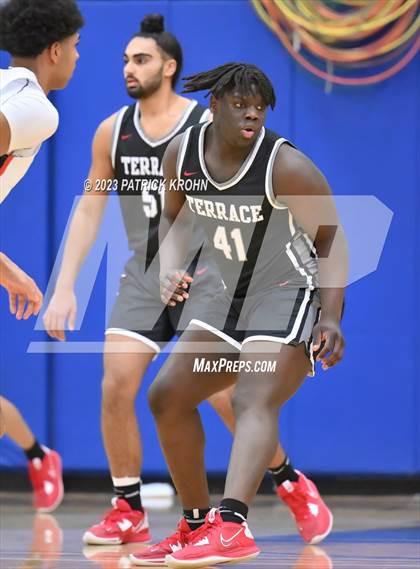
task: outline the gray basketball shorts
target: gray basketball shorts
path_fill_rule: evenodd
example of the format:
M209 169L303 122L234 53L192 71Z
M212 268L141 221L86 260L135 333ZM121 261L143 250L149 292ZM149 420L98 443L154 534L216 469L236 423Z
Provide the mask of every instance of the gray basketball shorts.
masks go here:
M143 342L157 352L177 334L182 333L187 327L193 317L201 318L204 309L214 297L222 293L223 286L219 271L211 259L199 260L192 275L194 280L189 289L190 298L174 307L165 306L160 299L159 275L149 269L145 274L141 263L134 255L127 263L121 276L119 290L105 334L117 334L133 338Z
M240 350L244 345L254 341L270 341L295 346L304 343L307 355L312 364L312 376L314 371L314 361L312 345L312 331L320 316L320 297L318 289L285 287L276 286L243 299L232 297L227 291L223 291L210 302L202 318L193 317L191 325L207 330L218 336Z

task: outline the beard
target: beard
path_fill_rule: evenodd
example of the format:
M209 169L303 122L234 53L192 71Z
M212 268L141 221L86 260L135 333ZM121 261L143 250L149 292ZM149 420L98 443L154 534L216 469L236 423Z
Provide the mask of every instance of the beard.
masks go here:
M148 80L148 82L143 84L139 84L135 87L126 87L129 96L134 99L146 99L152 96L161 87L162 81L162 69L155 76Z

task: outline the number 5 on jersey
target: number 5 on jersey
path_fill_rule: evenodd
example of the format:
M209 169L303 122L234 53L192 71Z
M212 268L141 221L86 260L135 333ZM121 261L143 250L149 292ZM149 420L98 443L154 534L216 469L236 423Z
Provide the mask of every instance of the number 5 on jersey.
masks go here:
M158 213L158 209L157 200L155 195L151 194L149 190L143 188L142 193L143 208L146 218L155 218Z

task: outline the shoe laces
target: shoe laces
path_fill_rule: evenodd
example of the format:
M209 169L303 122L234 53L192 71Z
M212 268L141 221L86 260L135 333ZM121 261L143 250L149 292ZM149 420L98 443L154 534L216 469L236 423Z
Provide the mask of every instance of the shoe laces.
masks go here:
M130 514L130 512L129 511L125 512L119 509L117 505L117 501L114 497L112 500L113 508L107 511L103 519L102 524L115 523L121 520L121 518L125 516Z
M294 485L294 491L285 497L285 501L288 502L296 517L305 520L312 517L310 510L308 506L308 497L306 492L302 490L299 485Z
M179 522L178 526L175 532L160 542L158 546L165 547L169 547L173 542L178 542L182 545L186 545L189 542L188 537L195 532L186 531L182 529L181 522Z
M220 514L217 508L212 508L206 518L205 523L191 534L190 534L188 542L190 544L194 544L201 540L203 537L207 537L219 528L222 522Z
M120 511L113 508L113 509L109 510L105 515L102 522L105 525L111 523L115 524L115 523L121 519L122 513Z

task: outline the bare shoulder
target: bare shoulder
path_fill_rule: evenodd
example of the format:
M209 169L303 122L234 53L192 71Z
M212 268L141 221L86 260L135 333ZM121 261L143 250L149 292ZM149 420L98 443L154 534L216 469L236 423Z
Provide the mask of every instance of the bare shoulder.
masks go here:
M113 134L115 123L118 113L117 111L102 121L98 126L95 133L95 138L99 138L101 140L105 140L111 142Z
M184 136L184 133L180 133L173 138L168 145L164 155L177 156L180 147Z
M330 193L328 184L324 176L316 166L304 153L288 144L283 144L280 148L276 156L273 169L273 183L276 195L285 194L286 191L288 195L306 195L310 194L315 195Z
M179 150L183 139L184 133L182 133L177 135L171 140L166 149L163 160L163 166L165 173L166 171L165 177L176 177L176 167L178 156Z

